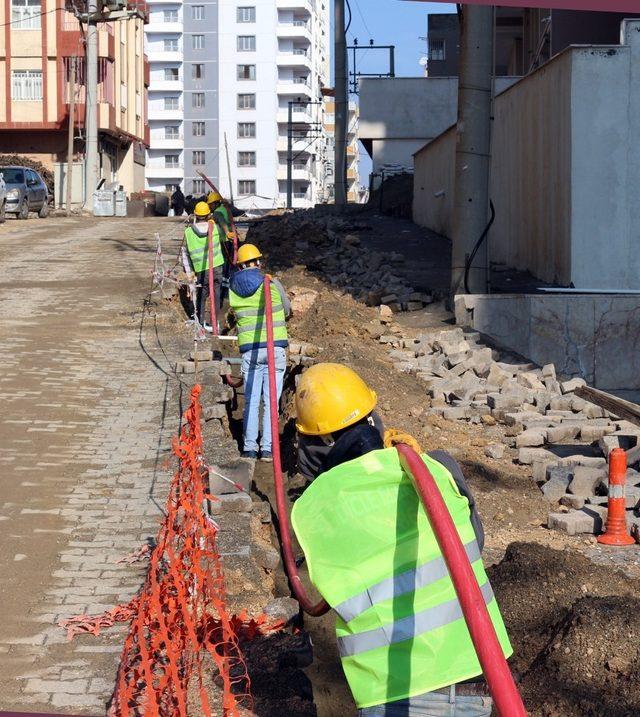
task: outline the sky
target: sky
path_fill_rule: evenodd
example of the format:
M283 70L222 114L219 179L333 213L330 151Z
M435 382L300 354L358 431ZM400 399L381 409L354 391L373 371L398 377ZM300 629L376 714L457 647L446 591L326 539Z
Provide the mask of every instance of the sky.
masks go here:
M421 76L424 68L419 65L420 58L426 56L427 14L432 13L446 13L455 12L455 4L428 2L414 2L406 0L349 0L352 12L352 21L348 31L348 44L353 45L354 38L358 39L358 45L368 45L371 38L379 45L395 45L395 76ZM362 50L358 52L358 71L363 72L388 72L388 55L384 51ZM371 162L365 150L361 146L360 181L362 185L367 186ZM349 52L349 62L352 63L352 52Z

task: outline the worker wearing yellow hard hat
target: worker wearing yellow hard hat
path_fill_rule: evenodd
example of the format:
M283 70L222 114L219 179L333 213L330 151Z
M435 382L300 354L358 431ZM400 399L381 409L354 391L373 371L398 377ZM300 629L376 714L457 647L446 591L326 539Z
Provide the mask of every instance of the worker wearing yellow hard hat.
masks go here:
M372 419L377 400L376 393L349 367L333 363L312 365L298 380L295 401L299 441L322 440L330 450L323 454L314 479L294 504L291 520L315 586L336 614L336 633L344 672L361 716L410 715L417 717L440 714L489 717L493 705L442 553L410 478L404 474L396 448L385 446L381 432ZM444 450L421 455L445 501L482 590L493 625L506 657L513 651L482 563L483 529L472 497L458 463Z
M269 414L269 395L264 283L264 275L261 270L262 253L254 244L244 244L238 249L237 262L238 270L232 276L230 282L229 303L236 320L239 349L242 355L242 372L245 388L245 402L243 418L243 457L272 461L272 441ZM281 393L286 365L286 350L288 343L286 320L291 316L291 305L283 286L277 279L272 278L270 289L272 302L276 380L278 401ZM260 431L260 405L264 405L261 436Z
M222 244L228 240L212 215L208 202L201 201L196 204L194 211L194 220L185 227L184 239L192 269L197 283L197 292L196 305L194 309L194 318L206 329L210 331L212 327L206 322L206 302L209 297L209 267L210 261L209 242L211 238L212 246L212 261L214 284L214 299L218 313L221 307L221 291L226 260Z

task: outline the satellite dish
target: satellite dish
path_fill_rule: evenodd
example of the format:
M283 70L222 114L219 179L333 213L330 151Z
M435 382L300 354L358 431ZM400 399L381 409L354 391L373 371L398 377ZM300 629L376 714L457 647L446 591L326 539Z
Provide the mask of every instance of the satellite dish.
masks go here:
M422 56L419 60L419 65L423 67L427 66L428 62L428 57L424 56Z

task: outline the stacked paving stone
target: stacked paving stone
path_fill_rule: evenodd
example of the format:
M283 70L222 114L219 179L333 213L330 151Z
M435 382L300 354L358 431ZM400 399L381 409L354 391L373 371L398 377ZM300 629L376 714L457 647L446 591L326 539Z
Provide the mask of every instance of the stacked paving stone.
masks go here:
M640 523L634 512L640 498L640 428L609 413L575 395L574 391L586 382L580 378L559 379L552 364L539 367L482 345L479 334L459 328L420 334L415 338L404 338L400 329L389 330L392 312L381 306L381 320L367 328L382 343L388 345L396 369L414 374L424 381L430 400L429 412L448 419L488 425L502 424L505 428L504 444L493 444L486 447L486 456L498 459L503 457L506 447L512 449L517 463L532 466L533 476L548 501L559 505L559 509L549 515L548 527L570 533L599 533L606 518L608 480L607 473L607 457L613 448L625 448L629 466L626 492L629 524Z

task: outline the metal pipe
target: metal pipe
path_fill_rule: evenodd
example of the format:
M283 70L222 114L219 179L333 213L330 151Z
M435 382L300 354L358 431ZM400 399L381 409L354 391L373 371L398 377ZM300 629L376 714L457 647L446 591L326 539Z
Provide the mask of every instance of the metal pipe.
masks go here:
M420 498L445 561L459 601L475 649L498 713L502 717L526 717L526 712L497 636L478 583L455 525L434 479L424 462L416 452L406 444L399 444L397 448L402 468L412 480Z
M208 274L209 294L212 332L214 336L218 337L217 310L215 296L214 269L213 266L213 221L208 221Z
M287 574L294 594L304 611L313 616L321 616L330 610L330 606L322 599L316 603L311 600L299 576L293 552L290 527L281 464L278 415L278 402L275 369L273 319L271 293L271 277L266 274L264 282L265 314L266 322L269 389L269 403L272 440L273 468L277 510L284 563Z

